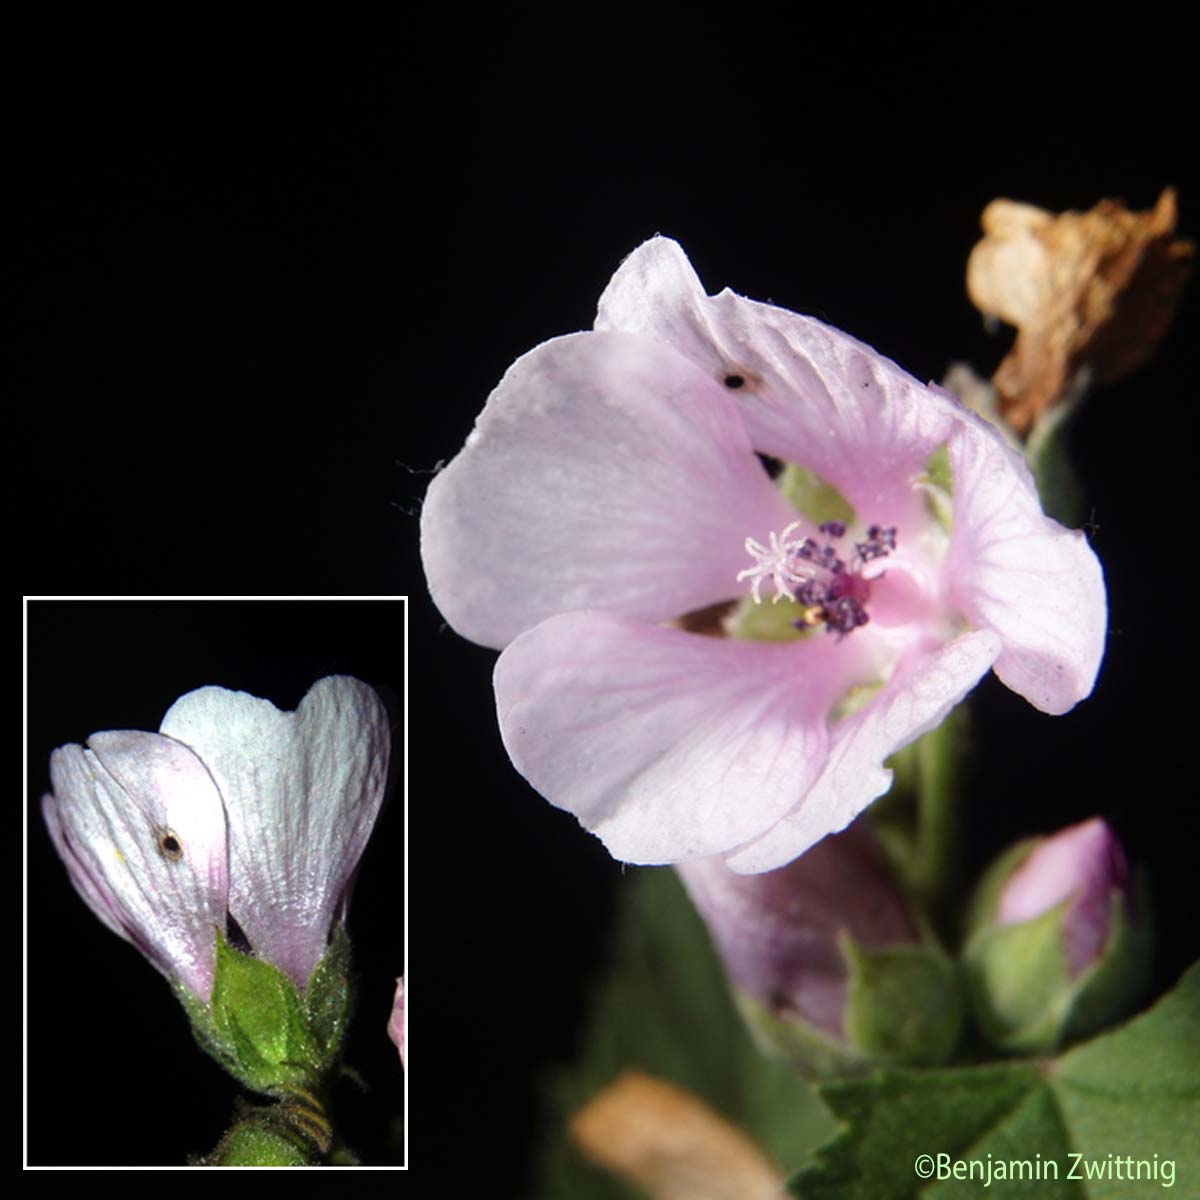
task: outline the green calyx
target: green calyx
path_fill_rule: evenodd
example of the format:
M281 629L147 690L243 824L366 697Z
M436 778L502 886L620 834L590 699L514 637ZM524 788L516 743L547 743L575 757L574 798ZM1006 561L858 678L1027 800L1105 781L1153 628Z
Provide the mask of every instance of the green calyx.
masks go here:
M1151 950L1150 927L1146 913L1145 888L1139 879L1131 902L1119 888L1111 890L1108 940L1094 962L1072 980L1065 953L1064 924L1071 918L1069 899L1027 921L1004 926L984 925L977 928L965 947L963 958L971 1003L977 1023L993 1047L1011 1054L1043 1054L1092 1034L1127 1013L1139 997L1149 973Z
M347 1021L349 1006L349 940L340 926L302 993L278 967L232 947L218 930L213 990L207 1007L181 989L176 991L187 1010L198 1042L222 1067L252 1091L279 1097L299 1090L308 1092L317 1089L336 1063Z
M737 993L737 1004L755 1041L765 1053L786 1061L809 1078L830 1078L859 1074L879 1066L936 1066L948 1061L958 1042L965 1008L955 963L934 945L917 943L870 949L860 945L844 933L838 943L848 973L843 1015L843 1037L817 1027L793 1010L773 1010L745 993Z
M859 945L846 934L839 941L850 972L844 1016L846 1039L874 1063L910 1066L937 1066L947 1061L956 1047L962 1028L965 1007L955 963L936 946L918 943L871 949Z

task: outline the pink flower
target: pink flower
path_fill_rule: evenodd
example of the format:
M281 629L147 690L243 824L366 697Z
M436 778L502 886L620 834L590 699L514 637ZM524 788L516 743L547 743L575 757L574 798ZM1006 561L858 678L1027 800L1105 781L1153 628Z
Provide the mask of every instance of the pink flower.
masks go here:
M1062 714L1091 691L1103 652L1105 597L1100 566L1082 536L1044 517L1026 465L990 425L854 339L809 318L723 292L707 297L678 244L656 237L627 258L602 296L595 331L551 339L516 361L489 400L462 452L432 483L422 517L422 552L433 598L455 630L503 652L494 675L502 737L516 767L552 803L573 813L621 860L653 864L719 854L742 873L773 870L848 823L891 783L884 759L940 722L989 669L1043 712ZM720 602L740 599L744 617L754 593L776 625L764 641L700 636L668 622ZM774 485L755 452L800 466L810 500L815 486L825 512L792 489L804 512Z

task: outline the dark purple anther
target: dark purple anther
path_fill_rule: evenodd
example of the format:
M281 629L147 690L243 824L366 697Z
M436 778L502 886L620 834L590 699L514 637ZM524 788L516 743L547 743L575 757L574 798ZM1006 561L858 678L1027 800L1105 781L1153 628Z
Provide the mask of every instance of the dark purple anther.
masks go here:
M828 521L819 525L819 531L834 539L838 539L844 535L846 531L846 527L843 522L835 521Z
M873 525L868 528L867 535L868 541L861 543L856 543L856 550L861 561L865 562L878 558L887 556L896 547L896 528Z
M858 627L867 623L869 618L861 603L850 594L840 596L825 608L824 612L827 628L843 637Z
M814 580L810 580L800 584L795 593L797 602L807 607L824 605L829 596L829 589L824 583Z

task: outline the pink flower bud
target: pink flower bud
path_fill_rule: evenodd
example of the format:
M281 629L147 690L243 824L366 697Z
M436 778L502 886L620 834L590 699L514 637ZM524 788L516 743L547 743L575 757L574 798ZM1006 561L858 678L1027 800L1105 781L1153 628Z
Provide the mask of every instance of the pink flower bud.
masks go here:
M1123 850L1108 825L1101 818L1093 818L1049 836L1034 849L1004 885L996 910L995 925L1006 926L1036 918L1065 900L1069 900L1062 928L1063 946L1070 978L1074 979L1101 956L1108 940L1114 888L1125 894L1128 871Z
M677 867L692 901L704 919L734 987L775 1014L794 1014L835 1039L843 1039L849 972L838 938L847 933L860 947L873 948L917 941L916 931L887 871L870 826L861 820L843 832L825 838L805 854L783 868L757 875L736 875L719 856L690 861Z

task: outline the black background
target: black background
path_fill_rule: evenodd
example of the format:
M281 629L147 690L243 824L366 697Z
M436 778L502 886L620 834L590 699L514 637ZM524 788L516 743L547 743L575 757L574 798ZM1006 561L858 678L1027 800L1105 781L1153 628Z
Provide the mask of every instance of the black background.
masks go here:
M521 1194L535 1127L537 1072L570 1056L622 876L597 843L532 793L509 768L496 732L489 681L494 656L447 631L424 593L416 520L430 472L458 450L487 394L513 359L547 337L589 327L602 288L624 255L657 231L680 240L704 282L819 316L875 346L923 379L961 358L989 372L1007 348L1007 334L986 334L962 279L984 204L1002 194L1059 211L1114 196L1146 209L1166 183L1181 187L1184 232L1196 233L1185 67L1169 31L1052 35L1041 25L882 28L864 16L818 22L796 7L697 12L647 6L565 19L550 7L431 19L363 38L348 60L334 48L164 37L149 56L56 46L26 96L31 224L15 238L31 269L17 279L23 375L19 409L17 525L25 590L38 594L410 594L411 607L412 1162L487 1173L493 1194ZM1194 525L1194 288L1159 359L1133 379L1094 396L1073 437L1111 597L1109 650L1095 695L1066 718L1046 719L989 679L978 690L980 758L972 790L972 856L981 860L1016 835L1103 813L1150 871L1163 934L1157 985L1164 988L1197 953L1192 876L1197 849L1190 693L1195 670L1190 540ZM81 910L30 816L29 1150L35 1161L80 1161L64 1136L85 1104L92 1161L150 1161L127 1149L129 1130L170 1111L158 1161L174 1162L218 1131L225 1110L184 1071L202 1070L170 1005L145 1023L159 981ZM126 722L152 728L175 695L201 682L245 686L290 706L317 674L336 668L387 678L397 630L343 612L314 641L300 629L224 639L207 675L184 672L188 640L168 629L121 645L77 622L51 633L30 660L30 805L44 786L47 747ZM173 1048L94 1071L90 1040L140 1036L161 1024ZM97 977L137 976L135 1020L95 1017ZM354 925L374 923L360 892Z

